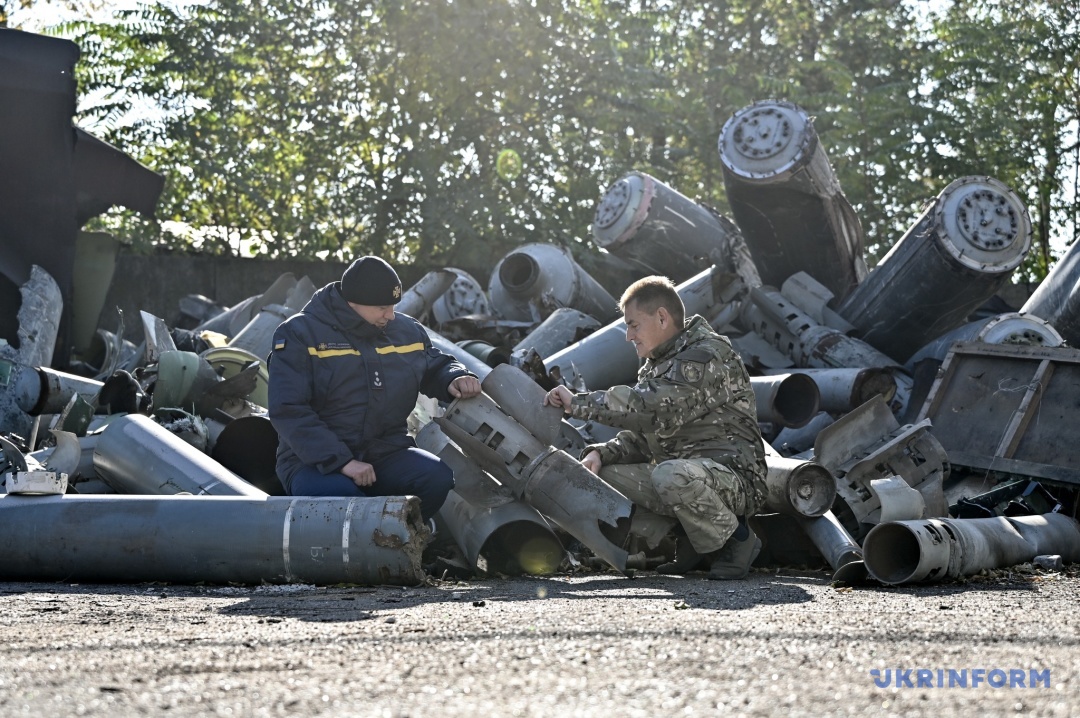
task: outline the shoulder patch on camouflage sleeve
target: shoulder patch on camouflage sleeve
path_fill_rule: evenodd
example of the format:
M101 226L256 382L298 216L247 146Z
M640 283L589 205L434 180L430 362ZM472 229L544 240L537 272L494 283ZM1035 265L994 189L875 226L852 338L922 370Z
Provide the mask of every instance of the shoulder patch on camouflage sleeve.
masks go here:
M704 364L696 361L680 361L678 364L680 373L683 379L689 383L696 383L701 380L704 374Z

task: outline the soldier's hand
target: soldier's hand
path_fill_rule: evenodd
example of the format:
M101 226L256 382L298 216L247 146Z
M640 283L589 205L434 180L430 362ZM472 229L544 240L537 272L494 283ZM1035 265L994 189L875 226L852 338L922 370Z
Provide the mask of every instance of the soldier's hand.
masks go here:
M588 453L581 462L583 466L593 473L597 475L602 467L601 457L598 451L594 450Z
M373 485L376 480L375 472L372 465L358 460L351 460L341 469L341 473L351 479L357 486L362 488Z
M553 406L563 408L565 413L569 414L573 397L573 393L565 386L559 385L549 391L545 396L543 403L544 406Z
M463 376L455 379L451 382L448 388L450 395L456 398L470 398L481 394L482 388L478 379L472 376Z

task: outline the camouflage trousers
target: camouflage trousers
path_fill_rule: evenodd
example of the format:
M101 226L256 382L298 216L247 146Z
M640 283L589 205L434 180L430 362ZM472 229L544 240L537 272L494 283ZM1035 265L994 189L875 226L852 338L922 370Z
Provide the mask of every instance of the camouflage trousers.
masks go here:
M677 523L681 524L695 550L704 554L720 549L737 528L737 517L753 513L752 498L748 496L742 479L733 469L710 459L673 459L657 464L616 464L602 466L599 476L636 504L630 532L645 539L649 547L655 547Z

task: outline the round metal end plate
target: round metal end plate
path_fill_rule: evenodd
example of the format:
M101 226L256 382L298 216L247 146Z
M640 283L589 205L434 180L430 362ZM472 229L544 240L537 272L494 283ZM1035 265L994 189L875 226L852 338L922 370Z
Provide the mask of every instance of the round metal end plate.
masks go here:
M938 197L935 208L935 223L938 236L946 250L962 264L983 273L995 273L1011 271L1021 263L1031 244L1031 224L1027 210L1020 198L1002 182L989 177L972 176L953 181Z
M606 248L626 240L622 237L634 224L635 216L639 214L645 193L647 177L638 173L632 173L620 179L608 189L598 203L595 211L592 232L599 246Z
M436 322L442 324L457 318L473 314L489 314L490 310L485 290L473 276L463 270L454 268L448 268L456 273L457 277L446 292L432 304L432 314Z
M775 101L763 101L738 111L725 123L718 140L718 149L722 163L733 174L749 179L773 178L790 170L803 159L814 135L809 116L793 103Z
M1011 344L1035 346L1059 347L1064 343L1063 337L1046 320L1030 314L1006 313L992 319L973 339L990 344Z

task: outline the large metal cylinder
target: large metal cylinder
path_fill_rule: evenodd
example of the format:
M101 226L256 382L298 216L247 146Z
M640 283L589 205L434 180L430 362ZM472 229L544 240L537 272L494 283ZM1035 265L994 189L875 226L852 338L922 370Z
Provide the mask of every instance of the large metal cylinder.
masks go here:
M882 260L867 279L843 301L837 312L858 329L863 339L902 364L925 344L964 323L967 317L1006 283L1014 269L1020 265L1031 246L1031 226L1027 210L1020 197L1000 181L989 177L970 176L955 181L947 186Z
M864 562L862 550L832 512L827 510L823 515L811 518L801 517L797 519L803 530L834 571L833 581L849 584L863 583L868 572Z
M932 519L883 523L874 527L865 538L863 548L868 571L880 582L892 585L915 582L939 580L974 574L982 570L1011 566L1027 561L1040 554L1058 554L1067 562L1080 561L1080 526L1075 519L1059 514L1046 514L1036 516L983 518L979 519Z
M547 575L555 572L561 563L565 553L561 544L541 515L532 507L518 500L497 506L482 508L469 503L455 491L451 491L438 514L474 569L482 573Z
M715 264L734 272L732 251L744 242L734 223L688 198L650 175L640 172L631 172L612 185L597 204L592 227L593 238L599 247L642 268L646 272L665 275L678 284Z
M820 409L829 413L842 414L849 412L876 396L881 396L889 403L897 393L897 383L894 371L883 367L864 368L802 369L765 370L762 374L774 376L797 374L806 376L816 384L820 400Z
M759 376L751 377L751 386L755 394L758 421L769 422L778 427L789 427L798 428L806 425L818 413L820 400L818 388L814 380L804 375L795 373L788 373L771 376Z
M232 584L290 583L415 585L423 581L420 506L416 497L331 498L327 497L236 497L69 495L44 497L0 496L0 541L19 550L0 553L0 580L142 583L146 582Z
M148 417L137 414L130 414L116 419L103 430L94 451L94 467L97 474L118 492L133 494L168 495L183 493L230 496L266 497L265 493L232 473L219 463L174 435Z
M814 517L820 516L830 509L836 497L835 479L829 471L816 462L783 457L767 453L766 460L767 466L766 485L768 491L766 508L771 511L797 516Z
M578 388L582 386L590 390L602 390L618 384L632 383L635 379L640 362L632 345L626 341L625 324L621 319L617 319L584 339L544 359L544 363L549 373L556 373L568 383ZM677 290L684 303L687 317L706 313L717 301L713 285L713 269L708 269L677 286Z
M429 327L424 326L433 346L444 353L454 357L459 362L470 372L482 380L491 371L491 367L483 361Z
M603 287L577 264L569 250L552 244L534 243L515 249L498 262L492 272L488 291L495 313L507 319L540 322L559 307L575 308L603 322L609 321L618 316L617 302Z
M531 505L620 571L626 570L627 551L622 547L629 530L633 508L631 502L565 452L543 443L507 414L486 393L466 400L456 399L436 422L467 456L501 482L508 486L514 495Z
M1080 347L1080 242L1073 242L1025 303L1021 309L1021 313L1037 316L1049 322L1072 347Z
M1062 335L1047 321L1037 316L1018 313L1005 313L966 324L951 331L929 343L913 355L908 361L905 368L910 372L914 371L915 365L929 358L943 363L953 343L960 341L976 341L988 344L1015 344L1056 347L1065 343Z
M292 310L282 304L266 304L229 342L228 347L244 350L265 361L272 348L273 336L278 326L293 314Z
M758 268L763 283L778 286L797 271L806 271L841 300L866 276L861 223L843 193L807 112L792 103L767 99L737 111L723 126L717 142L729 205Z
M864 341L851 337L836 329L820 324L772 287L751 288L749 299L743 303L740 314L740 322L743 327L754 332L795 362L797 366L804 368L895 367L895 361Z

